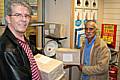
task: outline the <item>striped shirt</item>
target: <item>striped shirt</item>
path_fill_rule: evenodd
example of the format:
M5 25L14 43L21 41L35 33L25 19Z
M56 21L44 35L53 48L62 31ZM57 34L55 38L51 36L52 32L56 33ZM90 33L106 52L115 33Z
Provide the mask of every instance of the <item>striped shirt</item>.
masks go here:
M27 42L24 42L18 39L17 38L18 42L23 49L27 55L29 60L32 73L32 80L42 80L40 73L40 72L37 65L32 53L32 51L29 46Z

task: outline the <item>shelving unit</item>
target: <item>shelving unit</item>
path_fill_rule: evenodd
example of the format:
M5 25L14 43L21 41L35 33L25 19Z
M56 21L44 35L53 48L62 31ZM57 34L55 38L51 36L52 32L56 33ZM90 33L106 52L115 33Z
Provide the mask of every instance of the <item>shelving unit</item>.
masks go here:
M3 22L4 16L4 0L0 0L0 34L1 36L5 28L3 24L4 24L4 20Z
M45 7L44 9L45 5L44 7L45 4L45 0L29 0L29 3L31 7L33 12L30 26L28 29L28 34L29 36L29 31L32 31L33 35L37 36L36 37L35 41L36 39L36 47L38 47L43 48L44 46L44 40L45 42L44 37L44 32L45 20L44 22L45 18L44 20L45 16L44 18L45 14L44 16L45 12L44 13L45 9L44 11ZM42 19L41 17L42 15Z
M33 14L32 15L32 20L30 21L38 21L38 0L28 0L29 3L32 9Z
M2 24L2 20L4 15L4 0L0 0L0 24Z
M38 29L36 28L40 26L38 25L32 25L37 22L38 22L38 0L27 0L30 5L32 9L32 14L31 18L32 16L30 23L29 27L28 27L26 32L26 36L30 41L33 45L38 46L37 43L38 45L38 39L37 41L38 33L37 35Z

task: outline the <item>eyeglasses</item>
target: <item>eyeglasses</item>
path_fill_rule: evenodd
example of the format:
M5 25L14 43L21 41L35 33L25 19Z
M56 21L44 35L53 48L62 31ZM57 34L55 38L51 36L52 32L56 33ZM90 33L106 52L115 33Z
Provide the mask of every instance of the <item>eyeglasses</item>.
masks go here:
M96 28L85 28L86 31L89 31L87 30L91 31L95 29Z
M19 13L15 13L17 14L11 15L9 16L14 16L21 19L21 18L25 17L26 19L30 19L32 17L28 14L23 15Z

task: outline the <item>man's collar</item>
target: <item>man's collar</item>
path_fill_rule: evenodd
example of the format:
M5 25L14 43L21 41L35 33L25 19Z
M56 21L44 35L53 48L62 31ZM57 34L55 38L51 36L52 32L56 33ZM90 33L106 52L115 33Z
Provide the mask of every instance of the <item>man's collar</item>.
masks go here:
M91 41L92 42L88 42L88 41L87 37L85 41L87 44L91 44L95 41L96 37L96 34Z

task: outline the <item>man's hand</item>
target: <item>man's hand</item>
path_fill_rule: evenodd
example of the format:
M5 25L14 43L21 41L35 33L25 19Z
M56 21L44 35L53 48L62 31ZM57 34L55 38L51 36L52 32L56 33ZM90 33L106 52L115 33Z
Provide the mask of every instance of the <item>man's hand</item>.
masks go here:
M78 67L81 72L82 72L83 64L80 64Z
M70 68L74 65L64 65L63 68L65 69Z
M64 67L64 69L74 67L72 66L77 66L79 68L81 66L77 65L72 64L74 65L70 64L66 64L68 65L64 65L63 69Z

